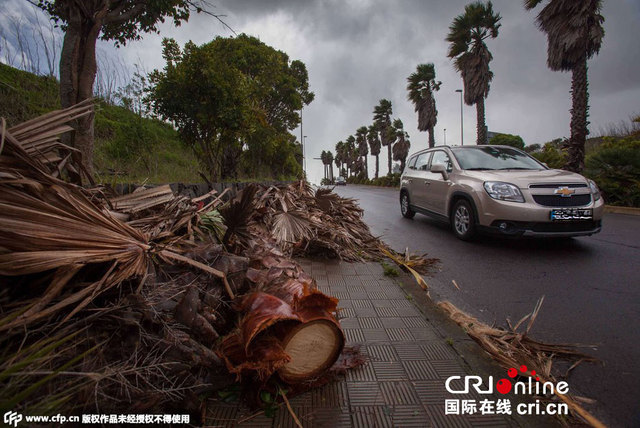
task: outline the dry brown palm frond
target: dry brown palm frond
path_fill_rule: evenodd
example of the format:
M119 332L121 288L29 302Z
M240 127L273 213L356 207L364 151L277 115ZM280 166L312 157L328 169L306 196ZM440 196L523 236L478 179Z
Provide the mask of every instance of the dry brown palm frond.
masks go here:
M285 244L296 243L305 240L309 240L312 236L311 222L304 217L304 213L300 211L289 211L287 212L281 212L274 215L273 218L272 235L279 244Z
M225 221L225 225L227 229L223 238L223 243L226 245L230 244L231 240L234 235L239 238L246 240L250 239L250 234L248 230L248 224L254 210L255 204L254 199L257 189L256 185L250 184L242 190L241 194L233 201L222 207L219 211Z
M450 302L441 302L437 305L446 312L450 318L462 327L469 336L473 339L498 362L505 368L518 367L525 365L529 371L523 375L532 376L530 371L534 370L542 382L557 382L552 372L552 366L555 359L562 359L574 362L570 370L582 362L598 362L595 358L580 352L575 348L593 345L561 344L552 344L540 342L530 338L528 334L540 310L544 298L540 298L533 311L524 317L509 331L489 326L459 309ZM557 397L566 403L573 412L595 427L604 427L604 425L578 404L576 400L568 394L558 394ZM529 321L523 332L516 331L528 318Z

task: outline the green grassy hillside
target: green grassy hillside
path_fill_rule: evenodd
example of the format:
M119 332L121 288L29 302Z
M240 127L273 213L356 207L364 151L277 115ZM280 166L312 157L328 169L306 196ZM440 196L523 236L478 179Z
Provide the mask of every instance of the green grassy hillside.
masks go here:
M179 182L200 182L197 161L192 152L181 143L175 130L167 124L160 121L141 117L127 109L98 101L96 106L95 129L96 142L94 163L96 179L105 183L146 181L150 183ZM0 116L5 117L10 127L60 107L58 83L54 78L38 76L0 64Z

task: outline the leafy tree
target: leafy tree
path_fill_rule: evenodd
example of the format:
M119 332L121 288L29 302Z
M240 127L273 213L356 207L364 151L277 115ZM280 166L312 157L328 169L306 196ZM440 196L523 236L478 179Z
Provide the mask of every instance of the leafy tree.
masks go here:
M524 147L524 151L531 154L532 153L539 151L543 148L542 147L540 144L536 143L534 144L528 145Z
M373 115L374 124L380 133L381 145L388 147L388 173L391 174L392 155L391 146L395 140L395 136L392 128L391 115L393 114L391 101L385 99L381 99L378 105L374 108Z
M567 156L563 149L566 141L559 138L544 144L541 151L538 151L530 154L541 162L545 163L549 167L555 169L561 169L566 166Z
M290 61L287 55L270 47L253 37L242 34L234 38L218 38L199 47L189 41L182 52L173 39L165 39L163 54L167 64L162 71L154 70L150 76L153 86L148 97L155 111L164 119L173 121L184 140L194 149L206 172L212 180L235 178L241 158L248 159L249 173L261 165L271 167L273 175L301 174L297 157L298 146L290 132L300 123L299 110L313 100L314 94L309 91L306 68L301 61Z
M378 131L375 125L368 126L367 139L370 149L371 155L375 156L376 161L375 162L376 167L375 170L375 177L377 180L379 173L379 157L381 146L381 142L378 133Z
M157 24L168 19L172 20L176 26L189 19L191 12L203 12L207 6L207 0L29 0L34 4L49 13L54 20L61 24L65 33L60 62L60 98L62 107L65 108L93 97L93 87L97 71L96 54L96 43L98 39L114 41L117 46L126 44L128 41L140 39L143 33L158 32ZM94 131L93 114L77 120L73 144L82 152L82 163L90 173L93 167ZM219 19L217 15L207 13Z
M489 144L498 145L502 145L511 146L520 149L525 149L525 144L523 140L520 136L516 135L508 134L504 134L500 133L492 137Z
M428 130L429 136L429 147L434 147L435 143L434 132L434 128L437 122L437 112L434 92L439 90L442 82L435 80L436 76L434 64L430 63L427 64L419 64L416 71L409 76L407 80L408 99L414 104L415 110L418 114L418 129L423 132Z
M410 143L408 134L404 130L402 121L400 119L396 119L393 124L397 139L396 143L393 146L393 161L400 161L400 168L401 172L404 171L407 156L408 156L410 148Z
M603 23L604 19L600 13L602 0L585 0L581 1L567 0L549 0L547 4L540 12L536 18L536 22L539 28L547 34L548 44L547 64L550 69L556 71L572 71L572 84L571 88L572 100L569 148L567 167L570 171L579 172L584 168L585 148L586 137L588 133L588 93L587 60L599 52L604 35ZM540 4L544 0L524 0L526 10L531 10Z
M487 144L487 132L485 122L485 111L484 100L488 95L493 74L489 68L489 63L493 58L484 41L489 37L494 38L498 36L500 15L494 12L490 0L486 5L481 2L472 3L465 6L465 12L455 18L449 29L450 31L446 39L450 43L448 57L454 60L454 66L461 74L464 86L464 100L467 105L476 105L477 115L477 144Z
M358 152L360 157L362 157L363 165L364 170L363 171L366 178L368 178L367 157L368 153L369 153L367 141L367 131L368 131L366 126L361 126L363 127L358 128L356 132L356 140Z

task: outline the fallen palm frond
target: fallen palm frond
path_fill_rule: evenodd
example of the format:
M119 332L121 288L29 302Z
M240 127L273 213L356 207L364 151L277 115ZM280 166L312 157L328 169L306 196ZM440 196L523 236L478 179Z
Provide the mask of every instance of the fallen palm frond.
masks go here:
M572 368L582 362L594 362L598 360L575 349L581 345L557 344L551 344L537 341L529 337L528 334L539 313L544 297L542 297L537 303L533 311L524 317L514 326L509 323L510 331L492 327L465 313L449 302L441 302L437 305L444 310L449 316L453 320L464 329L466 333L506 369L514 367L526 366L529 370L522 376L539 377L541 382L558 382L552 372L552 367L554 360L559 359L575 362ZM576 400L568 394L556 394L557 397L566 403L572 411L594 427L604 427L604 425L578 404ZM527 322L522 332L517 330ZM536 372L532 375L532 370Z
M402 268L412 274L416 280L416 281L427 293L429 296L428 287L426 282L418 271L419 270L426 271L427 266L431 266L435 263L435 259L427 259L423 256L410 255L407 248L404 254L398 254L392 252L386 248L381 246L380 249L384 255L392 260Z
M42 162L53 177L61 177L64 169L72 180L80 184L80 172L75 168L80 168L90 183L94 185L93 178L83 168L81 160L81 154L77 149L61 143L59 136L74 129L67 124L74 120L93 114L93 99L88 99L77 105L61 110L55 111L12 127L7 130L13 137L17 139L26 153Z

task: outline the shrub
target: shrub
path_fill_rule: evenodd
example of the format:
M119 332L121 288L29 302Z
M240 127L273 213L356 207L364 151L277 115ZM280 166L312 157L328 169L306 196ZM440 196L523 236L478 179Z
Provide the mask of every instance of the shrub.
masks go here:
M604 141L597 150L586 157L584 175L594 180L600 188L607 203L613 205L640 207L640 138L634 135L626 137L604 137Z
M566 165L567 159L567 154L561 149L562 140L559 139L545 144L541 151L534 152L530 154L541 162L545 163L549 168L558 169L562 169Z
M517 135L507 134L501 134L494 135L496 136L492 137L489 143L493 145L502 145L511 146L520 149L524 149L525 145L524 141L521 137Z

